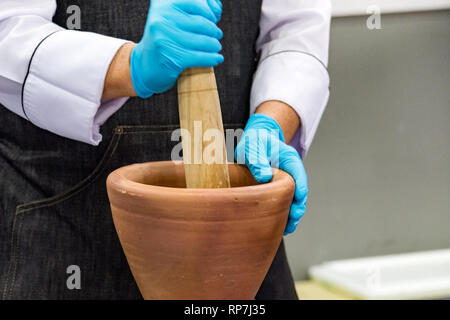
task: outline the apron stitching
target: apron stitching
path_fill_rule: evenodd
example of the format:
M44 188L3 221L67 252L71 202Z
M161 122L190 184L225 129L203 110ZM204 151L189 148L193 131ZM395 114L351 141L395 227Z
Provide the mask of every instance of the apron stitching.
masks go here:
M180 126L178 125L135 125L137 126L129 125L123 125L119 127L123 129L128 129L147 128L153 128L151 127L158 128L167 128L168 130L171 128L176 128ZM132 131L131 129L130 131Z
M165 133L173 131L174 130L159 130L157 131L154 130L150 131L130 131L124 132L121 134L125 135L130 134L149 133Z
M149 133L165 133L175 131L173 130L152 130L150 131L127 131L122 133L123 135L132 134ZM225 130L230 128L224 127L224 128ZM179 129L181 128L177 128L174 130Z
M17 235L20 231L23 218L19 223L17 219L22 219L16 214L14 218L12 234L10 244L10 261L7 273L7 277L5 283L5 287L4 287L2 299L5 300L11 296L15 280L16 269L17 265L17 252L19 247ZM11 279L12 276L12 281Z
M132 126L122 125L122 126L117 127L122 129L122 134L135 133L160 133L169 132L169 131L178 129L181 127L178 125L142 125ZM223 125L225 126L223 127L227 129L235 127L243 127L245 123L227 123ZM144 130L142 131L138 129L143 129L145 128L167 128L164 130Z
M17 271L17 266L20 259L20 239L19 235L21 232L23 224L23 217L21 217L20 221L16 238L15 252L14 257L14 269L13 269L11 285L9 289L9 294L10 298L12 296L13 288L15 283Z
M16 215L27 212L37 209L54 205L66 200L85 189L87 187L91 185L91 184L105 168L114 154L117 148L122 133L116 133L113 138L109 147L105 154L105 156L100 162L100 166L95 169L93 173L73 187L68 191L62 194L49 198L32 202L25 204L19 205L17 208Z

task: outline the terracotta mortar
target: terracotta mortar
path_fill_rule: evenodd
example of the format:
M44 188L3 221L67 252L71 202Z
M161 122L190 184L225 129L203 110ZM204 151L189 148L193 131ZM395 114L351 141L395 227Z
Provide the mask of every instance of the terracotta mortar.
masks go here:
M123 167L111 173L107 180L107 188L116 229L131 270L142 294L145 299L253 299L257 292L270 266L282 238L294 192L295 184L291 177L283 171L274 169L274 179L268 184L257 184L246 167L235 164L229 164L231 188L217 189L186 189L184 166L182 162L167 161L138 164Z

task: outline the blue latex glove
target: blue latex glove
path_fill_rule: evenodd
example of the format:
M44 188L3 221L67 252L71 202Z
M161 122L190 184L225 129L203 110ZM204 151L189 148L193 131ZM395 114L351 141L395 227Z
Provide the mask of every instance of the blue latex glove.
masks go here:
M295 230L305 212L307 200L308 187L307 186L307 176L301 159L297 151L292 147L286 144L284 138L282 131L277 122L269 116L262 114L254 114L250 118L246 126L242 137L235 150L235 157L238 163L247 165L255 179L260 183L268 183L272 178L272 167L278 168L290 174L294 180L296 185L293 203L291 206L288 222L285 230L284 235L291 233Z
M213 67L223 62L224 58L219 53L222 47L219 41L223 35L222 31L216 25L220 18L222 10L221 0L152 0L148 13L146 25L142 39L134 48L132 52L130 62L132 82L136 92L141 98L147 98L156 93L162 93L172 88L182 71L187 68L194 67Z

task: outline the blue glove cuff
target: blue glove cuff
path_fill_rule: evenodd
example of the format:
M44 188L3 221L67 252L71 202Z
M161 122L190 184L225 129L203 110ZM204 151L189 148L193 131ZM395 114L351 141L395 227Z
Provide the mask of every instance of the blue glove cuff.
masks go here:
M139 44L133 48L130 59L130 69L131 77L134 89L140 98L148 98L152 96L153 92L145 86L144 82L142 80L139 75L141 73L137 72L138 66L136 66L136 64L138 60L138 58L136 57Z
M264 114L258 113L254 113L250 118L247 123L245 127L245 131L249 129L266 129L270 131L277 132L279 140L285 143L285 140L284 135L278 123L272 118L271 117Z

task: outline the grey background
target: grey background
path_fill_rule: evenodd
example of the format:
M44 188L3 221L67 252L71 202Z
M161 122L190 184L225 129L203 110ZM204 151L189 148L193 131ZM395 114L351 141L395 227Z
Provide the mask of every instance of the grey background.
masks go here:
M366 17L335 18L332 23L329 70L331 76L330 101L305 162L309 178L310 193L308 210L296 232L286 239L289 260L296 280L307 279L307 267L329 260L446 248L450 248L450 137L449 133L450 111L449 77L450 73L450 11L382 15L382 30L369 30L366 26Z

